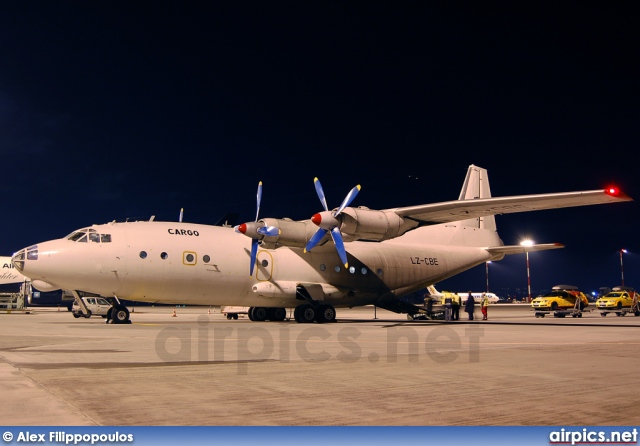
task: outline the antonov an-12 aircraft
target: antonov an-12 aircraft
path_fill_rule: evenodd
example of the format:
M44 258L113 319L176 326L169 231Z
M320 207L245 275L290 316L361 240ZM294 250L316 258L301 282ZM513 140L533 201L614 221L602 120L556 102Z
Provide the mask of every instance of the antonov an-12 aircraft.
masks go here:
M107 321L129 323L129 311L118 299L156 303L250 307L249 318L255 321L283 321L289 308L293 308L296 322L329 322L335 320L335 308L373 305L410 316L421 312L420 307L402 302L400 298L488 261L498 261L508 254L559 248L563 246L557 243L528 246L505 246L497 233L494 215L587 205L623 202L633 200L615 188L573 192L500 197L492 198L486 169L470 165L458 200L382 210L349 206L361 188L354 186L337 209L330 210L320 183L316 177L315 188L324 210L303 221L258 217L263 184L258 185L256 220L233 228L176 222L146 221L101 224L77 230L64 238L35 244L19 251L12 257L13 265L41 290L68 289L79 295L89 292L116 299Z

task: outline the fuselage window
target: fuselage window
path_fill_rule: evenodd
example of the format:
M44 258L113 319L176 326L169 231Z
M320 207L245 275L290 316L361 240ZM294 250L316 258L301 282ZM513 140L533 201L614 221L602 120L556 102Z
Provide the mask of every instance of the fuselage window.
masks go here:
M162 252L160 256L162 259L166 259L168 258L168 254L166 252Z
M262 267L267 267L268 265L268 261L265 259L264 258L261 262Z
M106 243L111 242L111 235L109 234L101 234L101 241L102 243Z
M379 268L376 272L378 276L382 276L383 274L383 270Z
M196 264L197 262L196 253L194 252L189 252L187 251L183 253L183 264L192 266Z
M338 265L334 267L335 272L340 272L341 269L339 265Z
M141 259L145 259L147 257L147 253L145 251L141 251L139 255Z
M204 255L203 258L203 262L208 263L210 262L210 256L208 255Z
M91 242L100 243L100 235L92 232L92 233L89 234L89 239Z
M326 265L325 264L321 264L320 266L320 270L323 271L327 270L326 269Z
M362 267L361 269L361 273L362 275L366 275L368 271L366 267Z
M350 268L349 266L349 272L352 274L356 273L355 272L355 267L351 266Z

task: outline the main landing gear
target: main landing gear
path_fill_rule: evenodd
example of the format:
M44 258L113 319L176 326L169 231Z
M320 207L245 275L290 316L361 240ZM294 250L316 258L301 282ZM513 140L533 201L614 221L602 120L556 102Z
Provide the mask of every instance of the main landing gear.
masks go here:
M309 323L316 322L320 323L335 322L336 313L335 309L332 305L322 304L315 306L306 302L306 304L302 304L296 307L294 311L294 318L297 323Z
M336 310L332 305L324 304L314 305L310 303L305 303L297 306L294 310L294 320L299 323L311 323L316 322L320 323L335 322L336 314ZM248 316L251 321L285 321L287 314L286 308L249 307Z

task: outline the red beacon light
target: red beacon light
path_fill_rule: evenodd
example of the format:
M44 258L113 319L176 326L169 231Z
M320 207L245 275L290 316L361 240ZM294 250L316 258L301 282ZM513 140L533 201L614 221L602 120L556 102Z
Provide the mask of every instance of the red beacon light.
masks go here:
M608 187L605 189L605 193L611 196L618 196L620 195L620 191L619 188L615 187L611 186L613 187Z

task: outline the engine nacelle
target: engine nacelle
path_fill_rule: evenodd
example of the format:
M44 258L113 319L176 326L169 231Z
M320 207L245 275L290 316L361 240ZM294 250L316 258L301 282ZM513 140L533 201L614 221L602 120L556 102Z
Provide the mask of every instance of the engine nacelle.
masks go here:
M396 237L417 226L417 222L410 220L406 221L395 213L390 211L371 210L363 207L356 208L345 208L339 217L343 220L340 226L340 231L348 236L349 240L361 240L380 241L390 239Z
M295 221L288 219L279 219L268 218L259 220L267 226L273 226L279 229L280 233L274 236L264 236L262 243L265 248L273 249L278 246L299 247L305 247L309 240L318 229L310 220L302 221Z

